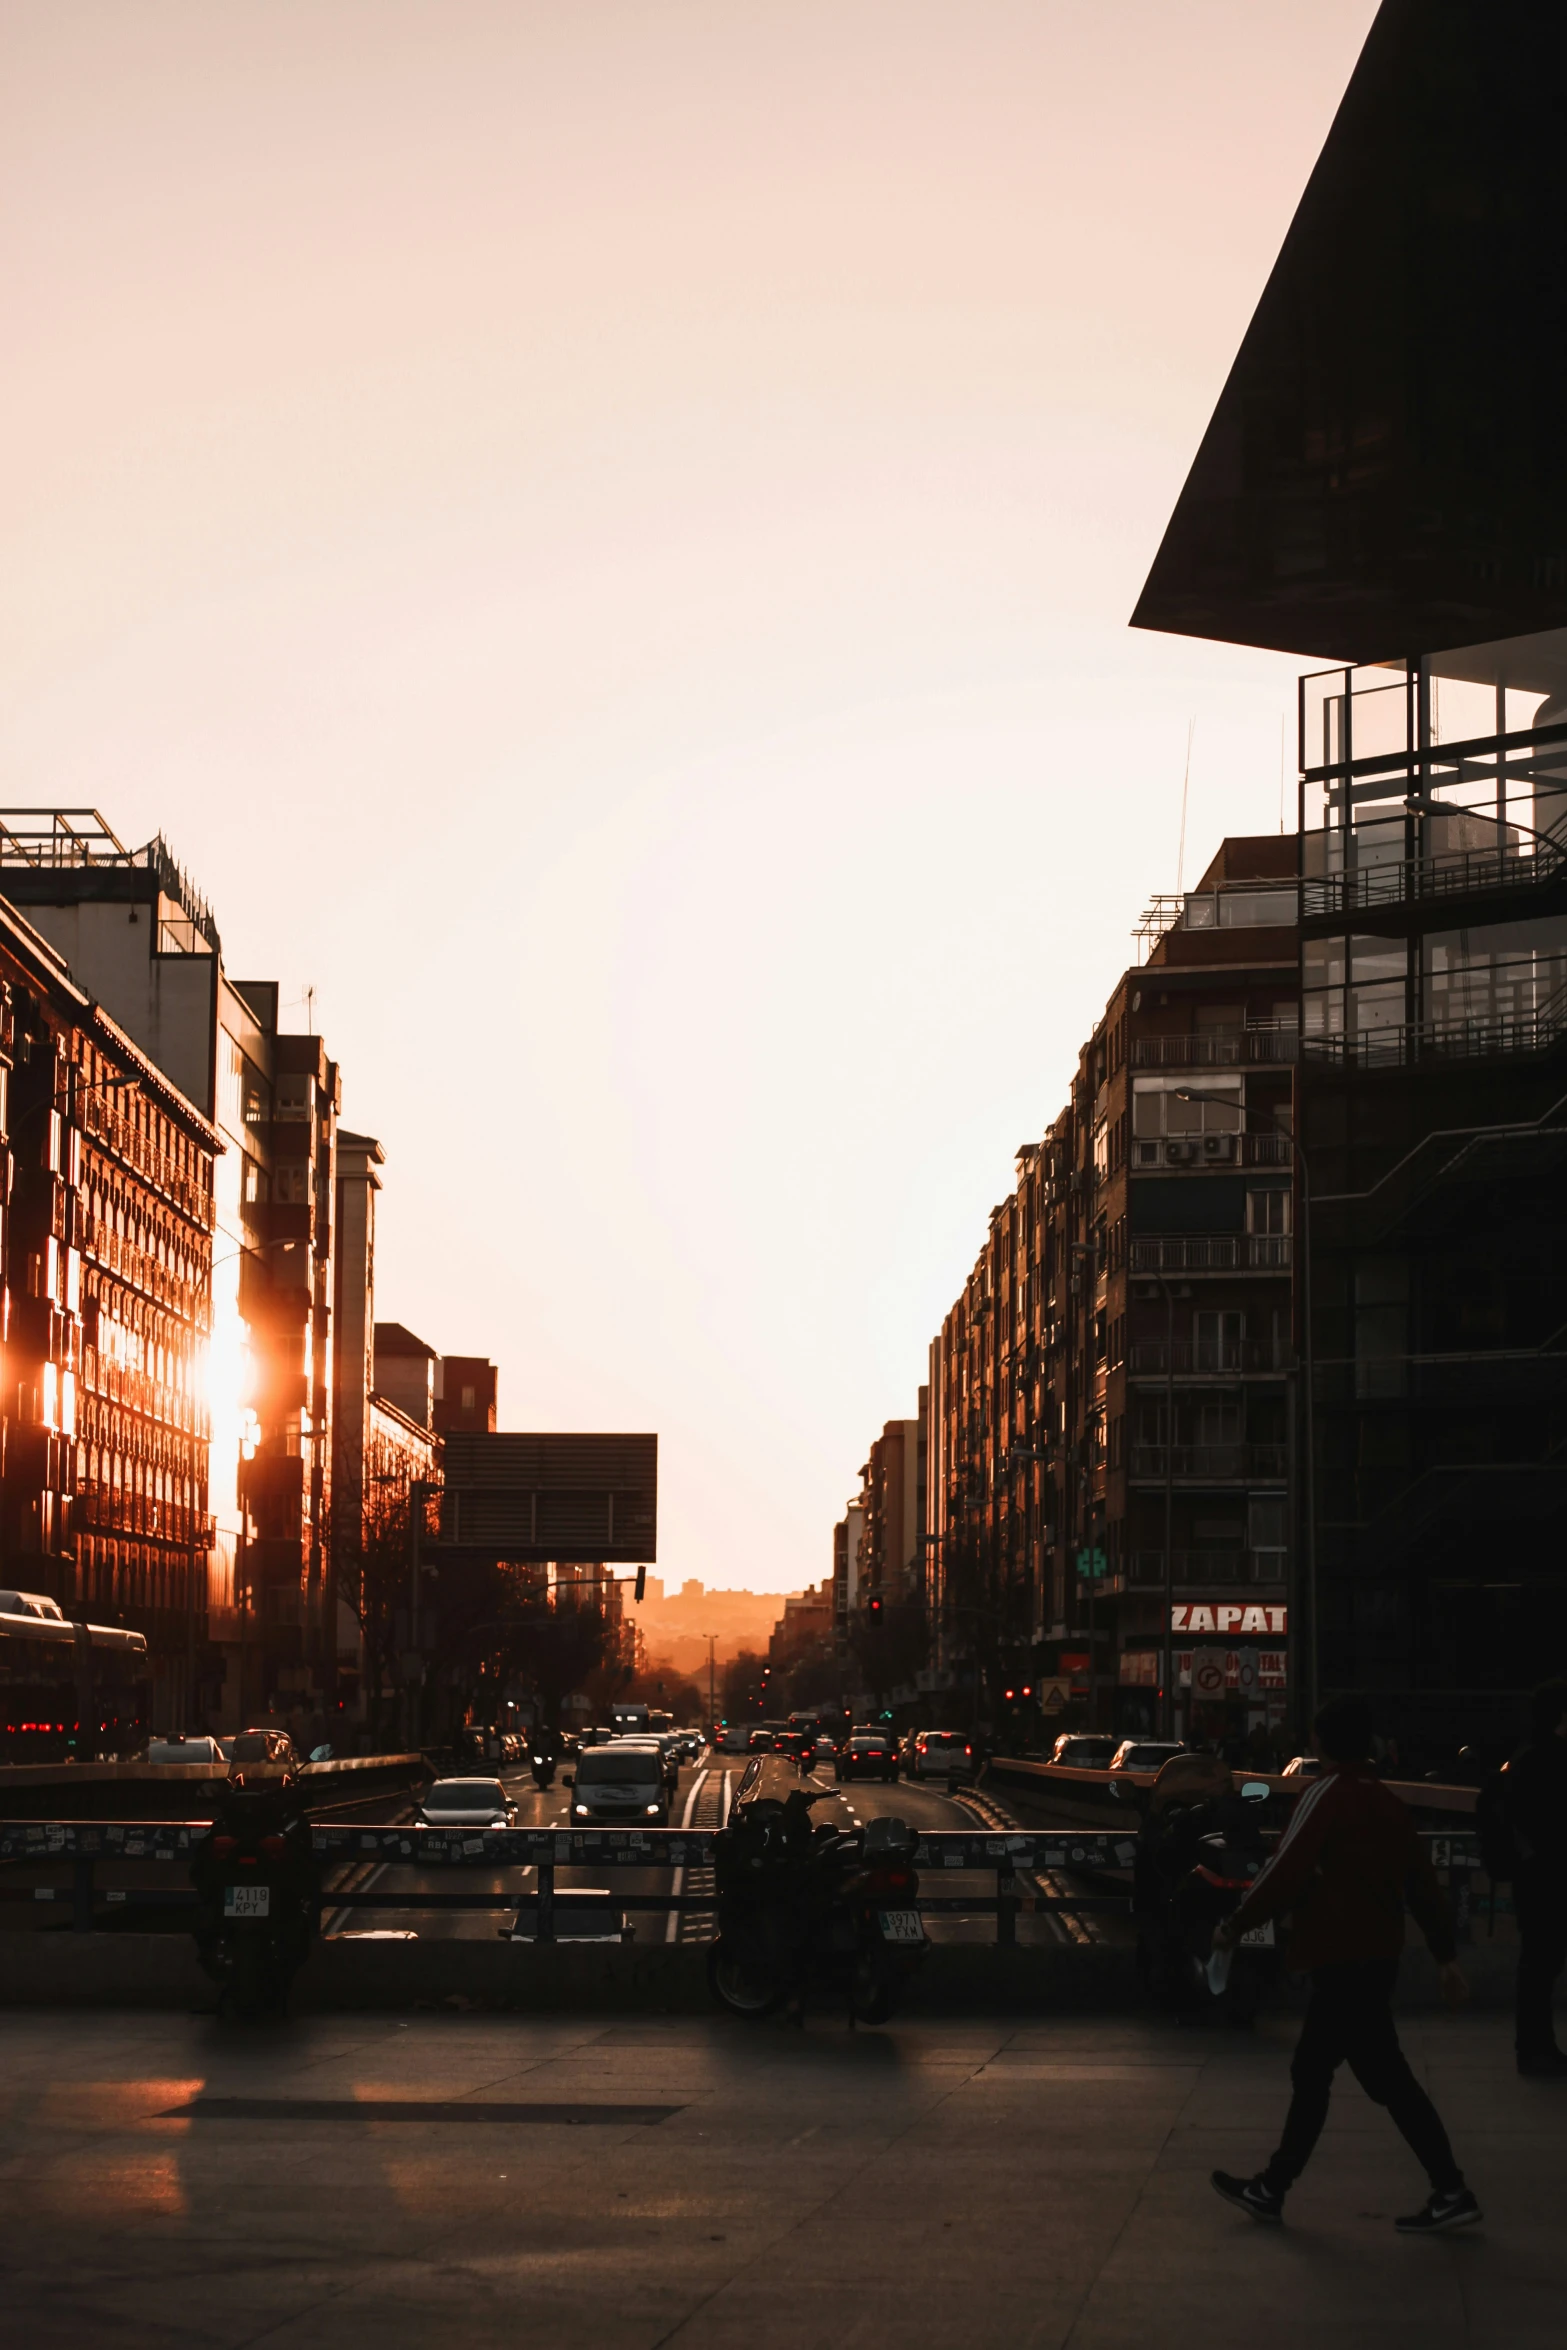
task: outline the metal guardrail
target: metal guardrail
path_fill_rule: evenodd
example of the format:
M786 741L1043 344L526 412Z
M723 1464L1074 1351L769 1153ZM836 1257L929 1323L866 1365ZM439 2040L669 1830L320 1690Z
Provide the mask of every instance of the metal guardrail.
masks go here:
M554 1940L558 1869L710 1869L717 1830L524 1828L473 1830L404 1826L312 1826L312 1848L329 1867L395 1866L416 1869L502 1868L536 1872L533 1892L396 1893L377 1887L324 1892L322 1909L517 1911L530 1917L537 1941ZM189 1910L197 1897L186 1888L98 1888L95 1871L100 1863L187 1861L210 1829L209 1822L0 1822L0 1865L70 1863L70 1884L25 1888L10 1899L70 1902L75 1933L97 1931L99 1895L114 1909ZM921 1911L997 1915L997 1942L1012 1943L1023 1898L1015 1884L1020 1871L1096 1872L1130 1868L1136 1844L1126 1833L975 1830L922 1832L916 1848L915 1865L938 1879L947 1872L994 1873L995 1895L921 1893ZM574 1908L712 1913L713 1892L601 1893L566 1887L558 1897ZM1058 1897L1042 1893L1028 1898L1035 1909L1127 1912L1125 1894Z

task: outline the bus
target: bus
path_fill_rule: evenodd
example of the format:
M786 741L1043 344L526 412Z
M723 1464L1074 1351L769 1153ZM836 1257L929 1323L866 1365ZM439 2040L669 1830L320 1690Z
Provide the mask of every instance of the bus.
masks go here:
M0 1764L135 1759L146 1751L151 1697L151 1679L146 1639L141 1633L70 1622L53 1599L37 1594L0 1590Z

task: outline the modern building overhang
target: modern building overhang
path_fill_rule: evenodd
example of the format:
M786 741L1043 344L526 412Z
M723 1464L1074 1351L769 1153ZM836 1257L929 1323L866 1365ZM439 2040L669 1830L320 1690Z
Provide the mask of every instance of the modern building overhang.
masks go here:
M1178 501L1135 611L1133 626L1352 662L1385 660L1567 627L1567 96L1567 11L1558 0L1384 0Z

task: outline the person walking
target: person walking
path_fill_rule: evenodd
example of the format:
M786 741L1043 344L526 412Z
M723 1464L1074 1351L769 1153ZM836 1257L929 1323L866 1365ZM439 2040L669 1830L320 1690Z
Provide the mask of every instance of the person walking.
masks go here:
M1415 2078L1398 2040L1391 2004L1403 1942L1406 1895L1438 1965L1444 1997L1455 2006L1467 1996L1444 1897L1406 1806L1376 1777L1371 1760L1374 1723L1367 1703L1345 1696L1324 1704L1313 1727L1323 1773L1299 1800L1280 1844L1236 1911L1214 1933L1214 1947L1222 1952L1286 1909L1294 1911L1288 1965L1311 1976L1310 1998L1291 2070L1293 2094L1278 2148L1262 2171L1246 2178L1215 2170L1211 2184L1222 2197L1260 2222L1281 2222L1285 2196L1304 2168L1327 2117L1334 2073L1346 2061L1369 2098L1384 2106L1427 2172L1431 2191L1423 2208L1393 2222L1398 2232L1423 2236L1478 2222L1483 2215L1455 2160L1446 2130L1429 2096Z
M1503 1801L1513 1852L1513 1888L1519 1947L1516 1982L1515 2049L1518 2072L1535 2078L1567 2077L1567 2058L1556 2043L1553 2019L1554 1984L1567 1962L1567 1679L1544 1683L1532 1700L1532 1735L1501 1775Z

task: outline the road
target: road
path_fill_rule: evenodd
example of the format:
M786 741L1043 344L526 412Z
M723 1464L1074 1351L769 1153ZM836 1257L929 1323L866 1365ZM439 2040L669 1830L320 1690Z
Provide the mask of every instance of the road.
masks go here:
M817 1772L808 1783L811 1790L830 1794L815 1816L850 1824L893 1813L920 1830L974 1827L976 1817L959 1802L929 1785L856 1781L838 1791L830 1775ZM511 1925L510 1909L451 1911L328 1907L322 1926L326 1935L411 1932L422 1938L491 1938ZM385 1866L358 1873L351 1880L357 1889L403 1893L492 1892L500 1905L535 1890L535 1871L430 1870ZM671 1808L671 1825L713 1828L723 1825L736 1797L746 1757L710 1753L683 1769ZM711 1872L658 1869L601 1871L561 1868L555 1873L557 1903L582 1887L641 1894L711 1891ZM568 1827L570 1794L559 1782L545 1794L536 1789L529 1772L512 1770L500 1774L517 1808L517 1825ZM641 1941L708 1941L714 1932L713 1913L635 1910L624 1914L632 1938ZM926 1918L932 1940L992 1940L996 1932L993 1914L946 1914ZM938 1880L928 1871L923 1890L949 1898L994 1896L994 1875L943 1870ZM1016 1920L1019 1941L1058 1939L1047 1919L1025 1913ZM799 1783L794 1769L779 1762L767 1765L767 1792L779 1792ZM564 1918L557 1923L560 1939L578 1930L581 1922Z

